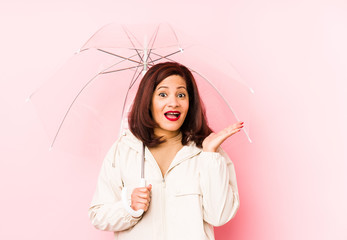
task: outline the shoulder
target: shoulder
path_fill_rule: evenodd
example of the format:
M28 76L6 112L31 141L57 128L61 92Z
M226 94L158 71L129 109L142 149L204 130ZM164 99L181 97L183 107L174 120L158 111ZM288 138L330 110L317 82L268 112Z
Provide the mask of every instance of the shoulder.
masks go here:
M114 166L116 161L118 162L126 156L132 153L136 153L142 151L142 142L133 135L129 130L124 130L115 142L113 142L106 155L105 160L110 163Z
M120 135L116 142L113 145L113 147L115 147L118 149L123 150L127 150L125 149L139 151L143 148L142 147L143 143L139 139L134 136L130 130L124 130Z

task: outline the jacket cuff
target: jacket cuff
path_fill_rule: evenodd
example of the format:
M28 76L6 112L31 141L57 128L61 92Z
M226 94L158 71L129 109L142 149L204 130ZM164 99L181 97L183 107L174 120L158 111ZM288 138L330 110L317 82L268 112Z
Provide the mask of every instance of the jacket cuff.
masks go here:
M207 159L217 159L221 157L221 155L219 151L215 152L206 152L202 151L200 155L200 157Z
M132 223L130 224L134 224L138 222L142 217L142 215L138 217L132 216L130 212L126 211L126 210L125 208L126 213L127 213L125 217L125 219L126 221Z

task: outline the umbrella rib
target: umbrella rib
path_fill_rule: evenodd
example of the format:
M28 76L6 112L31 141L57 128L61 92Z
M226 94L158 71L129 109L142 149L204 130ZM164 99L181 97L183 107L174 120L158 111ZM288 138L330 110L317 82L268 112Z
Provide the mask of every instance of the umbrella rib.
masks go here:
M158 35L160 25L158 25L154 34L155 35L152 35L150 42L152 42L151 48L149 49L152 49ZM152 38L154 37L154 39ZM153 39L153 42L152 40Z
M129 89L131 89L139 77L141 73L141 71L140 71L135 79L132 80L131 84ZM138 68L137 68L134 74L135 77L136 72Z
M152 58L150 57L149 56L150 62L150 64L153 66L155 64Z
M137 68L139 66L141 66L144 64L140 64L137 66L133 66L131 67L120 69L110 71L106 71L104 72L105 71L98 73L100 74L104 74L113 73L126 70Z
M138 56L140 57L141 61L142 63L143 61L143 59L137 49L135 45L130 37L128 33L128 30L123 26L122 26L124 31L125 31L126 34L131 43L135 50ZM134 38L135 38L137 42L140 42L136 39L135 35Z
M106 51L102 49L100 49L98 48L97 50L105 53L108 54L121 58L125 60L126 60L137 63L138 64L142 63L141 62L133 60L129 58L124 57L110 52ZM134 56L136 56L135 54Z
M123 57L122 56L123 61L122 59L121 61L114 64L109 67L104 69L103 71L115 66L137 55L136 53L135 55L133 55L127 58ZM41 88L43 84L35 90L27 97L26 102L27 102L34 96L36 92L38 92L40 88ZM91 50L91 48L87 48L89 49L84 49L79 52ZM80 53L76 53L76 55L78 54Z
M150 63L153 67L154 64L153 59L151 57L152 50L151 48L148 54L148 58L150 59Z
M180 43L176 34L176 33L170 24L168 24L168 25L173 33L176 39L179 49L182 49L180 45Z
M136 78L135 76L137 72L137 70L138 70L140 65L139 64L136 68L136 70L135 70L131 80L129 86L128 90L131 89L131 88L136 81L138 76ZM138 74L139 75L141 72Z
M209 78L207 78L198 72L188 67L190 71L194 72L207 81L208 84L215 89L220 96L227 105L228 107L234 115L237 121L240 121L239 117L237 115L233 109L220 92L213 84L212 82L207 79ZM249 142L252 143L252 141L250 137L247 132L246 132L244 128L242 128L242 129L246 136Z
M111 23L104 25L104 26L94 33L85 43L78 51L79 52L90 49L88 48L84 48L91 39L104 29L108 26L109 26L113 23Z
M125 59L122 60L116 63L111 65L111 66L108 67L103 70L101 70L103 71L99 73L108 73L104 71L106 71L106 70L111 68L127 60ZM136 56L136 54L129 57L130 58L131 58L135 56ZM125 69L120 69L123 70Z
M101 74L105 74L103 73L105 72L101 72L99 73L98 73L87 82L78 93L68 108L68 109L65 114L60 124L56 134L54 138L50 147L51 150L55 142L63 124L64 123L67 116L75 102L80 95L84 90L95 78ZM129 68L126 68L117 70L118 73L118 71L127 70L133 68L138 68L140 65ZM110 72L106 72L105 73L109 73Z
M153 34L155 35L152 35L150 42L152 42L152 45L151 46L148 54L148 58L150 59L152 65L154 65L154 63L151 57L150 56L152 52L154 43L155 43L159 30L160 25L158 25L158 26L155 33ZM154 36L154 40L152 41L152 40Z
M142 45L140 42L132 32L127 29L123 24L122 27L123 29L126 33L129 32L137 42L139 45ZM129 38L131 37L129 36L128 36Z
M71 108L79 96L86 87L99 75L99 73L97 74L88 81L79 92L74 99L70 105L63 118L63 119L60 124L56 134L50 147L51 150L55 142L60 131L63 124L64 123L67 116L70 111Z
M123 105L121 115L121 123L119 133L120 135L123 128L123 119L125 108L126 103L129 93L129 91L135 83L141 73L141 70L135 79L134 76L135 76L137 71L140 66L140 64L137 66L131 81L129 85L129 87L126 94L125 98L123 102Z
M165 56L162 56L156 53L152 53L152 54L157 56L161 58L159 58L152 61L154 62L158 61L162 59L166 59L170 61L177 62L175 61L174 61L168 58L168 57L176 54L182 52L181 50L174 52Z
M158 61L164 58L170 61L172 61L177 62L173 60L168 58L167 57L175 54L179 52L173 52L175 53L173 53L165 56L162 56L156 53L152 53L155 55L161 58L155 60L153 61ZM254 90L245 83L243 81L237 80L235 81L237 81L241 84L245 86L250 92L250 93L254 94ZM237 70L233 64L229 63L231 66L236 72L239 76L240 77L241 77L239 72ZM179 53L180 52L182 52L185 50L181 48L180 49Z

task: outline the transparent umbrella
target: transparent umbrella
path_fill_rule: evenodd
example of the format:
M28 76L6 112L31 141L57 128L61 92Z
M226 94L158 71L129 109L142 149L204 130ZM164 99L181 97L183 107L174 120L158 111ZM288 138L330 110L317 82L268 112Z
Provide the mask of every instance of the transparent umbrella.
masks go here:
M232 65L209 49L195 44L185 35L172 28L169 24L149 25L129 25L109 24L97 31L68 62L55 74L53 78L46 82L29 96L27 100L32 102L37 109L38 114L44 125L50 138L50 149L57 146L80 156L94 156L104 152L127 126L127 116L139 83L144 73L153 65L162 62L173 61L178 62L188 67L192 72L197 82L200 94L205 105L209 125L214 131L218 131L230 124L241 120L245 122L243 133L235 137L233 142L251 141L249 134L249 99L253 92L243 81L238 73Z

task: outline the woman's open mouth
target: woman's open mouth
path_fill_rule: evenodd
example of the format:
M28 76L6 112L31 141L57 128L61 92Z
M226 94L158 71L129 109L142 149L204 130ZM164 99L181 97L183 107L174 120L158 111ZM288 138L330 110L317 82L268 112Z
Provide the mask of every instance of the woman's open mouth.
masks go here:
M180 112L178 111L169 111L164 114L167 119L171 121L177 121L180 117Z

